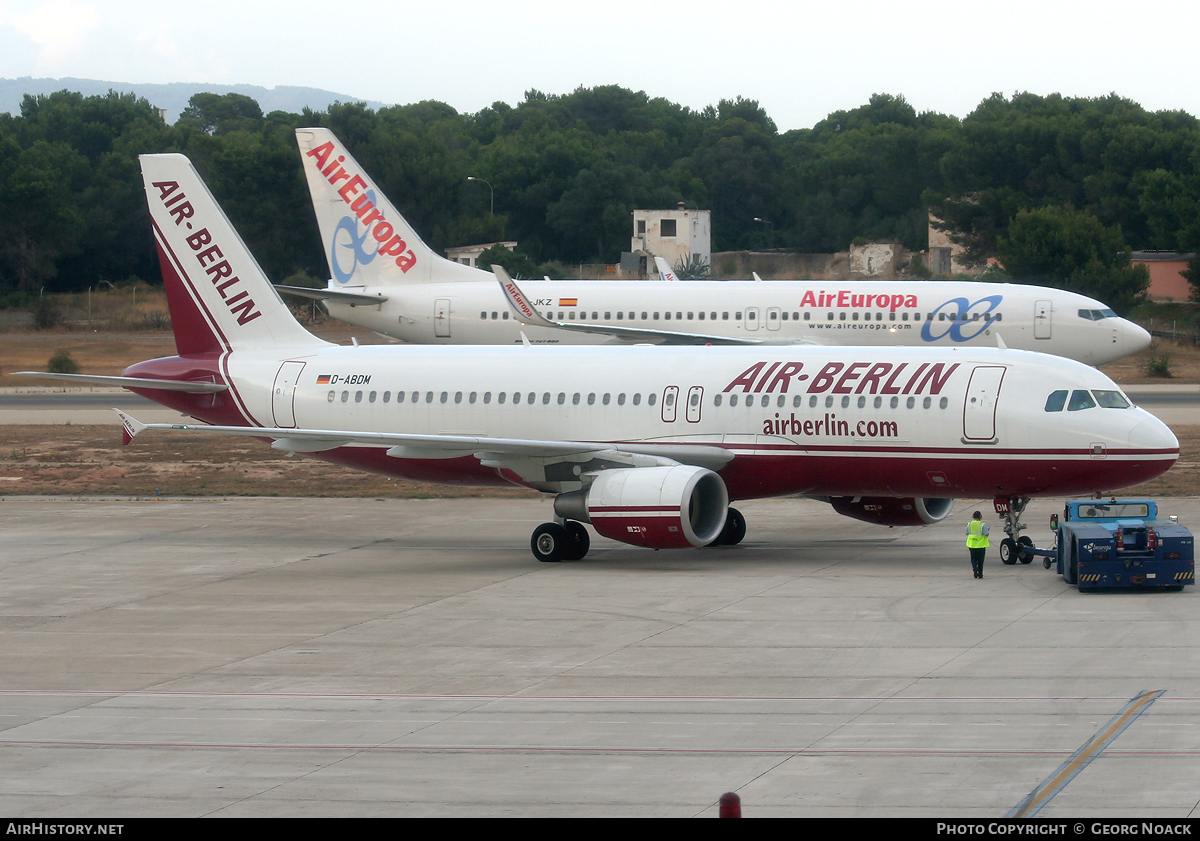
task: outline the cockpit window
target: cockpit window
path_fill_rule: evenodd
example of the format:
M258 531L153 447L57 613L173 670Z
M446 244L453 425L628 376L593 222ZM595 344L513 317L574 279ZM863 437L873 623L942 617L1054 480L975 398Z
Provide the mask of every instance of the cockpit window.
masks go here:
M1093 394L1099 406L1105 408L1115 408L1119 409L1130 408L1131 404L1121 392L1112 390L1093 390Z
M1089 310L1081 309L1077 311L1079 317L1089 320L1098 321L1107 318L1115 318L1119 316L1111 309Z
M1057 412L1062 411L1065 405L1068 393L1067 390L1056 390L1049 395L1045 405L1045 412Z
M1095 407L1096 405L1090 392L1086 390L1073 390L1068 406L1068 411L1079 411Z

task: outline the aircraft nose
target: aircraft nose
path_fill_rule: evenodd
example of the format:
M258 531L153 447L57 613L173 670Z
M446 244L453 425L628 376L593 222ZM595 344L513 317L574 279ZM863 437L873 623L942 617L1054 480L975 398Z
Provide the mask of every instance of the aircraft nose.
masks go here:
M1137 352L1149 346L1152 340L1151 334L1140 326L1130 321L1123 319L1120 331L1119 345L1124 355L1129 355Z
M1173 450L1178 451L1179 443L1177 438L1168 426L1156 417L1144 412L1146 418L1134 425L1129 434L1129 446L1134 449L1163 450Z

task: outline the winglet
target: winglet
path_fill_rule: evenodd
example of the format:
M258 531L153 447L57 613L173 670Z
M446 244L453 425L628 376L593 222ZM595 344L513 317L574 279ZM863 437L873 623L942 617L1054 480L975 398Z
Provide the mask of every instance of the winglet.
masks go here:
M116 412L121 420L123 430L122 441L123 445L128 445L134 437L147 428L147 425L137 420L119 409L114 408L113 411Z
M668 262L664 258L656 256L654 260L662 280L667 281L679 281L678 277Z
M497 264L491 267L510 306L514 312L518 321L524 324L552 328L556 325L539 314L505 269Z

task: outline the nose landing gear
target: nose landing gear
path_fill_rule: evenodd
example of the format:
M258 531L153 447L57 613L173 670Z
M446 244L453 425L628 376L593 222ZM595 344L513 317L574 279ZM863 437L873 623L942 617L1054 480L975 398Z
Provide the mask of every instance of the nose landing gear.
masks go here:
M996 498L993 503L996 512L1004 517L1004 531L1009 536L1002 540L999 547L999 553L1002 564L1013 565L1017 563L1028 564L1032 562L1033 556L1024 552L1022 547L1033 547L1032 539L1020 533L1025 527L1020 518L1031 498L1025 497L1010 497L1008 498Z

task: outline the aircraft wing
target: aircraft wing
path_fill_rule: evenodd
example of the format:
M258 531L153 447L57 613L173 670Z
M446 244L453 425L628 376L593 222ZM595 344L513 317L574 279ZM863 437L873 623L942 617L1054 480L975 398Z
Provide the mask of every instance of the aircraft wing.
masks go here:
M175 423L144 424L120 409L114 409L122 421L125 444L145 430L181 431L215 435L271 438L273 448L289 452L320 452L351 444L386 447L388 455L397 458L440 459L474 455L494 466L517 466L522 459L554 460L569 457L593 457L637 467L676 463L695 465L719 471L735 457L727 449L710 445L644 442L630 443L581 442L527 439L496 438L484 436L381 433L356 431L228 426Z
M516 283L501 266L493 265L492 269L517 320L524 324L552 329L606 335L628 342L657 343L676 345L744 345L762 346L812 344L817 343L802 339L733 337L700 333L669 330L649 327L629 327L595 323L554 321L547 319L537 311Z
M388 300L386 296L380 294L369 295L326 288L297 287L275 284L275 289L283 293L305 298L317 300L331 300L352 305L364 304L371 305L378 305Z
M220 383L128 377L36 372L11 372L14 375L84 384L129 388L144 388L191 393L217 393L227 391L229 386Z

